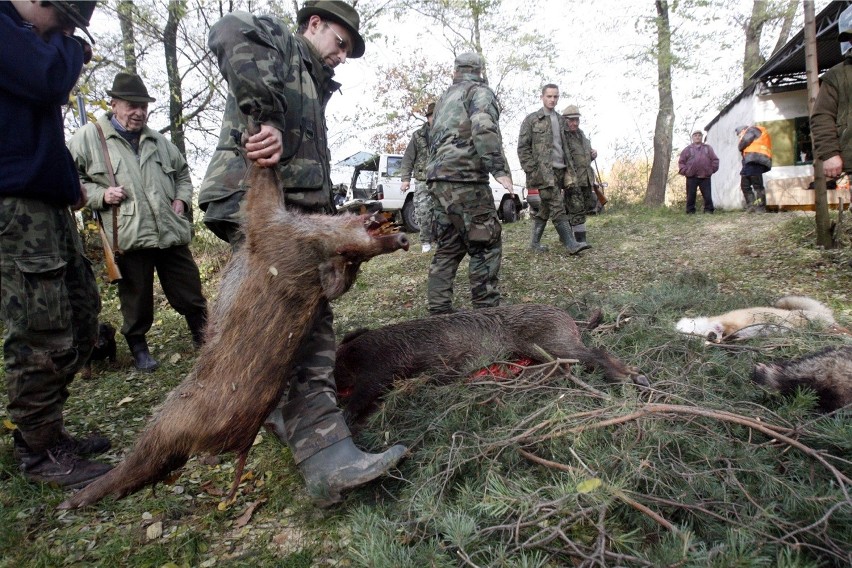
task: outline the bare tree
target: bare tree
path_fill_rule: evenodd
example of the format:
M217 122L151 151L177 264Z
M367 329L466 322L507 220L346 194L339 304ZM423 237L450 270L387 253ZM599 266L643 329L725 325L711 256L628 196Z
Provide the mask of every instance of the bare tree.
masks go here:
M745 40L743 63L743 89L750 84L750 77L765 63L766 59L761 51L761 40L767 25L774 23L780 23L780 31L774 47L773 53L785 45L788 39L796 13L797 0L753 0L751 15L747 21L743 24Z
M137 74L137 58L135 48L135 40L133 22L133 12L134 6L132 0L119 0L117 4L116 11L119 19L122 39L121 43L123 50L125 68L132 73Z
M674 103L672 93L672 70L673 58L671 41L672 37L669 16L669 6L667 0L655 0L656 14L656 55L659 103L653 142L654 156L646 193L644 203L651 206L659 206L664 203L672 152L672 139L674 120Z

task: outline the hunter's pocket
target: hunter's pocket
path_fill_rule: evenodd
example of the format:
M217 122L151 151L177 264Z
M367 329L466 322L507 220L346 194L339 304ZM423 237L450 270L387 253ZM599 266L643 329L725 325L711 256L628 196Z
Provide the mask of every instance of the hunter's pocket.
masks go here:
M502 228L500 223L495 214L489 213L481 213L472 217L468 234L468 240L470 244L483 246L492 244L500 240Z
M65 283L66 262L55 256L17 257L15 263L21 277L20 281L21 307L23 311L20 315L20 321L33 331L47 331L65 329L70 323L71 308Z

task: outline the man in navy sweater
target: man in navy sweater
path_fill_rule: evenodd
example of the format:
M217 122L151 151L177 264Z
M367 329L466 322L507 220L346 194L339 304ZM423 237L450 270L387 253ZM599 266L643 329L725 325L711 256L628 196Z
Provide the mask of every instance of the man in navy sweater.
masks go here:
M15 456L26 479L71 488L81 488L110 469L107 465L82 458L108 450L110 442L102 437L75 438L64 428L63 409L70 382L95 345L100 301L91 263L85 258L71 208L81 206L85 200L72 158L65 145L61 106L67 101L91 49L85 40L71 35L78 26L85 31L96 4L92 1L47 2L31 0L0 3L0 199L0 313L5 327L4 354L9 416L17 428L13 431Z

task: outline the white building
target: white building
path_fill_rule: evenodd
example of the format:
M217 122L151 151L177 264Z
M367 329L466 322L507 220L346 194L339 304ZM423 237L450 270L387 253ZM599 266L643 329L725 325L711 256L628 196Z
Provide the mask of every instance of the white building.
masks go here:
M805 73L804 30L800 30L784 47L772 56L751 77L753 83L732 100L706 127L706 142L713 147L720 160L719 170L712 178L714 206L723 209L739 209L746 205L740 186L741 155L737 147L736 126L758 124L767 128L772 140L773 154L773 167L764 175L768 209L814 209L814 191L808 187L813 181L812 153ZM840 14L852 1L834 1L816 16L817 56L820 73L842 61L838 39L837 22ZM828 204L837 204L838 191L828 190ZM849 203L849 191L839 192L845 203Z

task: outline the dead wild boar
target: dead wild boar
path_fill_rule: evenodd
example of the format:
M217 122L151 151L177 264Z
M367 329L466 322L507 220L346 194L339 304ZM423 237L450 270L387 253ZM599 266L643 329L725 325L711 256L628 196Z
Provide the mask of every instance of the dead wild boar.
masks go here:
M650 386L647 378L636 369L627 365L602 349L586 347L582 342L579 329L571 316L563 310L550 305L520 304L453 313L403 322L372 330L359 330L344 337L337 350L335 372L339 398L344 405L347 421L356 422L371 410L379 397L391 388L394 380L408 378L424 372L455 377L472 361L512 360L525 357L537 362L546 362L541 350L555 358L576 359L589 368L601 368L608 380L615 382L631 381L641 386Z
M321 298L333 299L344 293L353 283L361 263L377 255L409 248L404 234L388 232L388 223L373 217L349 215L301 215L285 209L274 169L252 166L246 206L246 244L232 258L223 277L217 299L212 309L205 340L194 367L180 385L170 393L121 464L61 504L60 509L83 507L110 495L120 498L166 478L172 471L184 465L191 454L236 452L238 460L231 497L235 494L248 452L263 422L283 394L298 349L311 324Z

